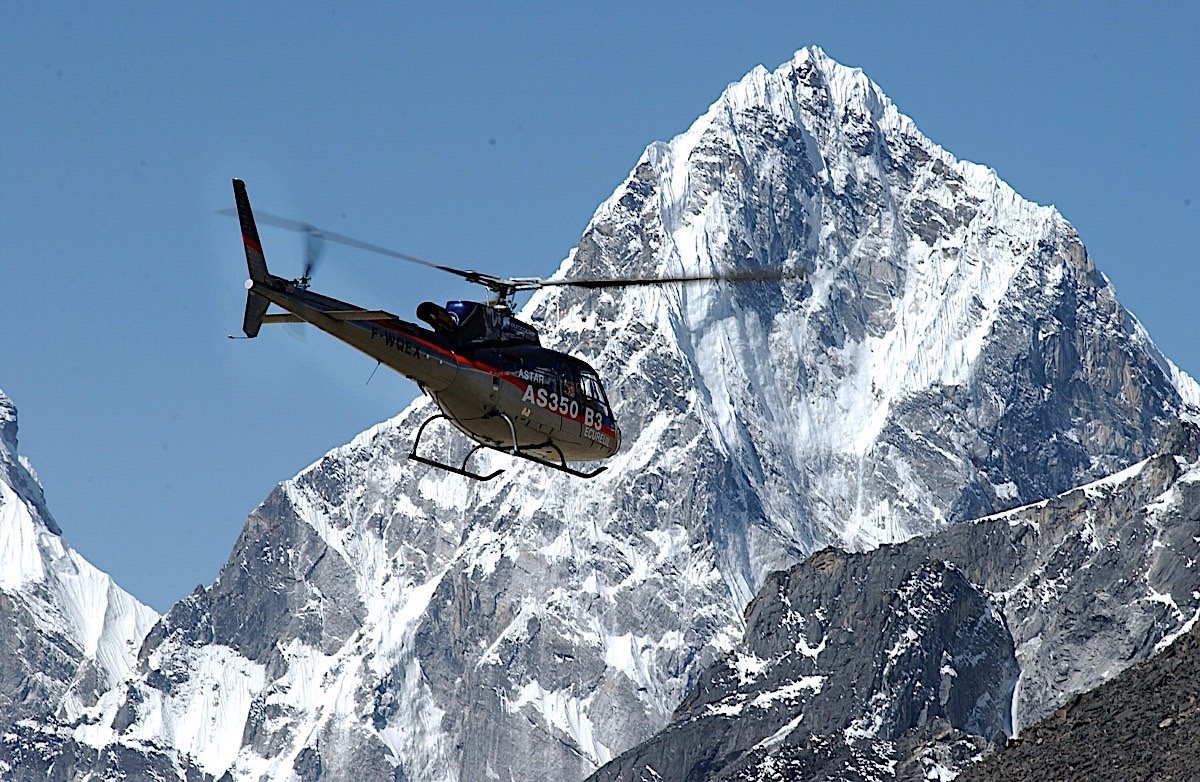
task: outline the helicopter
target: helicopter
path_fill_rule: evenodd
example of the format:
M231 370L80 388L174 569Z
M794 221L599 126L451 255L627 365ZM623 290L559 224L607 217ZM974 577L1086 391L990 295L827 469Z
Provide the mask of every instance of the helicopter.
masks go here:
M233 178L235 202L249 274L243 331L246 338L256 338L263 324L308 323L377 360L415 382L436 404L439 411L419 425L408 457L415 461L478 481L489 481L504 472L500 469L481 474L467 467L471 457L484 448L515 456L579 478L593 478L608 468L578 469L571 462L597 462L614 456L621 447L622 435L598 372L580 358L542 346L537 328L513 315L515 294L558 285L596 289L709 281L745 281L783 278L784 272L773 269L649 278L504 278L449 266L391 250L296 221L262 213L262 223L308 234L310 239L332 241L447 272L489 289L490 301L421 302L415 314L428 328L383 310L367 309L309 290L315 258L311 243L303 275L289 280L269 272L244 181ZM458 465L419 453L420 441L430 423L445 419L475 443ZM273 304L285 312L267 312Z

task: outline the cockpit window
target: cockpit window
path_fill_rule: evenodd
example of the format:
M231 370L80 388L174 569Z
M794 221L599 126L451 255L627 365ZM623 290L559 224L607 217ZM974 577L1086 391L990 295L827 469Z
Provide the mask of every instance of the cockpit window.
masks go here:
M610 415L608 404L602 387L597 377L586 372L580 375L580 387L585 397L590 401L606 416Z

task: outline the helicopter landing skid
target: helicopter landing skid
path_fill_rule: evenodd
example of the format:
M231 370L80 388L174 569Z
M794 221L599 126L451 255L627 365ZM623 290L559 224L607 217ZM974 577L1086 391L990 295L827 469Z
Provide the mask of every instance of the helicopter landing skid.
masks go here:
M486 475L482 475L469 471L466 467L468 460L485 445L477 445L470 450L459 467L417 454L417 448L425 428L434 421L441 418L448 418L443 414L439 413L432 416L419 427L408 458L430 466L438 468L475 480L483 482L491 480L501 474L504 470L496 470Z
M417 454L417 448L424 430L429 424L438 419L449 419L445 414L439 413L430 417L419 427L408 458L430 466L442 469L452 473L483 482L491 480L501 474L504 470L496 470L486 475L475 473L467 469L467 463L472 456L481 449L486 448L512 456L516 456L542 465L552 469L585 479L594 477L607 469L606 465L587 472L569 467L561 449L553 443L547 443L559 456L559 464L549 461L522 450L517 443L514 424L511 419L503 413L498 414L508 423L513 439L512 449L507 449L481 444L475 446L466 454L459 467Z

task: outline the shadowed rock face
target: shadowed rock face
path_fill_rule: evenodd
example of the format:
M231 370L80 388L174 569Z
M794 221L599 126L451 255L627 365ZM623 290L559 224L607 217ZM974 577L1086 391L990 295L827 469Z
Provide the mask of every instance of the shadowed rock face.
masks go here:
M747 610L746 638L732 656L708 669L672 717L672 724L650 742L603 767L591 780L647 779L647 768L669 780L737 778L785 752L791 771L837 770L854 754L875 754L874 747L890 744L914 730L938 721L973 735L1002 735L1009 730L1009 700L1018 675L1012 637L985 594L949 562L910 560L903 546L890 546L868 555L852 555L828 548L790 571L773 574Z
M25 722L15 726L0 739L0 769L6 782L75 782L86 779L169 780L173 782L215 782L214 778L203 773L185 758L180 758L173 752L151 747L135 747L117 743L99 749L76 740L64 729L45 729Z
M1067 490L1152 454L1196 388L1161 357L1120 306L1070 226L1054 210L1024 201L986 169L957 161L923 136L866 77L811 48L773 73L757 69L727 91L685 134L648 148L626 180L600 208L560 270L565 275L671 274L781 267L793 273L783 280L590 292L547 290L533 296L522 317L540 327L548 343L584 358L603 375L627 444L600 477L587 482L487 455L507 473L480 486L406 461L412 435L431 409L421 401L278 487L251 517L217 581L178 604L140 648L136 678L103 696L76 733L92 745L161 746L215 777L279 778L533 781L581 778L664 727L694 684L744 635L746 605L775 572L825 547L873 548ZM1005 688L1017 687L1018 722L1030 700L1005 672L1006 624L1018 666L1037 651L1004 618L970 562L945 556L952 566L915 563L879 587L919 615L908 626L878 607L879 650L897 649L897 663L853 665L855 693L836 703L833 673L799 658L763 711L778 716L784 696L814 705L829 723L849 719L861 746L896 746L943 725L988 732L1003 728ZM733 708L741 690L724 689L725 700L696 702L696 709ZM427 446L451 454L462 442L435 431ZM845 755L836 742L813 749L824 758ZM1048 661L1041 677L1074 676ZM721 756L746 754L744 735ZM957 661L956 675L944 674L940 655ZM810 617L813 633L837 630ZM975 670L976 654L999 667ZM1012 545L1032 549L1041 532ZM928 639L909 648L910 631Z
M1135 665L1102 686L1075 697L1047 717L1023 731L1021 737L965 770L957 779L963 782L1015 782L1031 779L1151 779L1166 782L1190 782L1196 779L1200 765L1200 624L1152 659Z

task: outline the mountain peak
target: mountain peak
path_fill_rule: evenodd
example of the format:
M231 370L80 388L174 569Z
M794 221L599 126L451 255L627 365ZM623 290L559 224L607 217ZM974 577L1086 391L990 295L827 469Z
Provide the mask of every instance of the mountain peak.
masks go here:
M1133 332L1106 279L1097 273L1077 234L1055 209L1024 200L988 168L958 161L923 135L860 70L842 67L817 49L804 49L773 73L759 67L730 87L689 129L671 141L652 144L624 184L601 206L568 264L574 274L703 272L719 268L784 267L807 275L775 284L694 286L637 292L637 310L601 306L611 322L595 319L596 302L557 290L532 299L529 312L558 334L564 347L610 346L588 354L614 379L616 397L625 396L624 357L615 356L628 328L640 320L660 336L656 362L684 361L681 387L694 387L721 453L730 454L753 482L774 474L791 487L778 494L795 500L775 509L785 517L815 521L813 490L827 479L831 463L868 464L901 439L934 423L909 421L925 399L963 393L961 412L993 427L1023 392L1020 385L997 389L999 408L970 397L984 384L1000 381L992 362L1020 360L1038 365L1030 384L1043 389L1086 349L1074 328L1117 330L1123 354L1145 364L1151 343ZM1004 503L993 487L1009 485L1001 467L986 481L968 461L945 462L947 487L976 472L961 511L903 501L901 514L927 529ZM867 546L912 534L908 521L896 526L896 506L858 500L837 515L835 539ZM1125 466L1114 450L1082 457L1097 444L1058 432L1051 448L1076 465L1090 464L1080 481ZM1138 368L1175 386L1172 410L1186 406L1187 388L1163 365ZM1031 501L1065 489L1032 474L1016 481ZM828 486L835 495L866 478L855 466ZM957 449L947 441L927 453L935 464ZM1120 417L1128 423L1148 415L1135 405L1124 405ZM629 439L632 451L656 447L637 440L636 424ZM590 334L573 324L593 324Z
M17 454L17 435L18 431L17 410L12 400L0 389L0 446L12 454Z
M18 412L16 404L0 389L0 483L4 484L6 490L11 493L9 515L28 512L32 522L58 536L61 531L46 506L42 486L32 466L18 450ZM6 522L9 535L14 535L15 515ZM7 574L11 579L17 568L7 568ZM21 547L14 544L3 548L15 551Z

